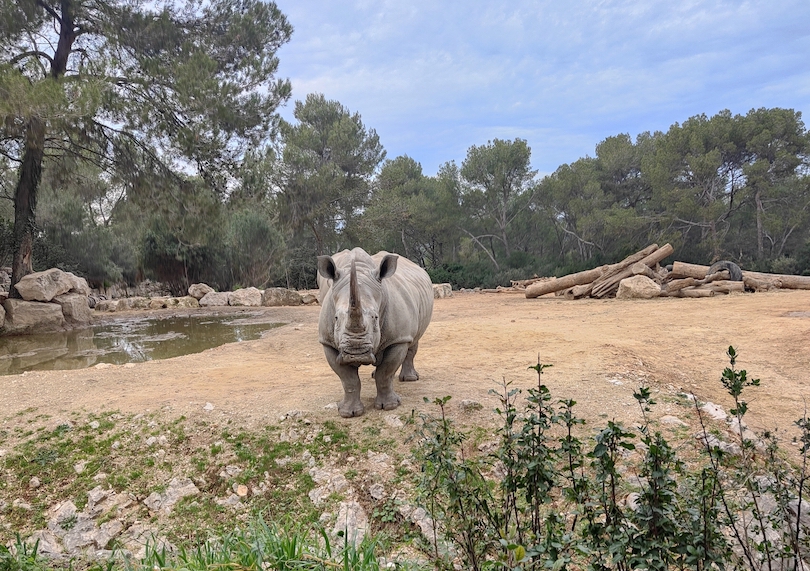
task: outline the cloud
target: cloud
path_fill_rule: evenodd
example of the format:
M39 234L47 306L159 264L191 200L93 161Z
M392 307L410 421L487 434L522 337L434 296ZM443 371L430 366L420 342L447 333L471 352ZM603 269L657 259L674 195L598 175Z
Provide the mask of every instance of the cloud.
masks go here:
M296 29L291 42L280 51L280 75L292 79L295 100L317 91L361 114L367 126L376 129L391 158L404 153L419 161L430 175L446 160L462 161L468 147L495 138L526 138L532 147L535 167L547 172L587 154L605 137L625 132L633 136L646 130L663 130L698 113L713 114L726 107L739 114L755 107L790 107L802 111L810 96L810 68L805 59L810 50L810 4L803 0L774 0L768 3L722 0L637 0L513 1L431 2L277 0ZM290 118L291 105L283 113Z

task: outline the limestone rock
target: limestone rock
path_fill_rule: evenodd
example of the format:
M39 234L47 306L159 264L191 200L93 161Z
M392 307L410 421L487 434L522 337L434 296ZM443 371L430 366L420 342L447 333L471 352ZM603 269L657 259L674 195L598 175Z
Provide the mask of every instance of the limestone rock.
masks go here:
M183 308L199 308L200 304L197 298L192 296L185 296L178 298L173 298L174 302L174 307Z
M87 282L85 278L78 277L73 274L69 272L66 272L68 278L71 283L71 289L68 291L71 293L76 293L87 297L91 295L92 291Z
M9 298L2 303L6 313L4 327L4 333L16 334L29 332L33 330L42 331L61 329L65 324L61 306L57 304L18 300Z
M214 292L214 289L204 283L197 283L189 286L188 291L189 296L193 297L198 301L203 298L206 294Z
M620 281L616 297L618 299L651 299L659 297L661 292L661 287L653 280L643 275L636 275Z
M261 306L296 306L304 303L302 296L298 292L284 288L267 288L262 295Z
M36 544L38 554L52 557L61 555L64 551L55 534L48 530L36 530L26 541L26 543L32 546Z
M148 309L150 304L151 299L144 297L136 296L134 297L120 298L117 302L116 311L139 310ZM98 310L98 305L105 302L99 302L96 309Z
M309 293L306 293L300 296L303 304L306 305L310 305L315 304L318 302L318 298L314 295Z
M355 546L359 546L362 542L369 528L369 524L368 517L365 511L359 503L355 501L345 501L340 503L339 510L333 532L334 535L338 536L342 535L346 542Z
M202 297L199 301L199 305L203 307L216 306L227 306L228 304L229 292L209 292Z
M254 287L248 287L231 292L228 297L228 304L232 306L242 306L257 307L262 305L262 291Z
M154 511L161 510L169 514L174 506L181 498L201 493L194 483L188 478L173 478L170 482L166 491L162 494L155 492L151 494L143 502L150 510Z
M441 284L433 284L433 289L434 299L441 299L445 298L452 297L452 285L449 283L443 283Z
M96 311L109 312L114 312L118 310L119 302L123 300L112 300L104 299L96 301L95 309Z
M57 303L62 308L62 312L65 320L71 323L89 323L92 319L92 313L89 306L87 296L77 293L67 293L55 296L53 301Z
M31 301L50 302L55 296L69 292L74 284L71 278L72 274L69 275L61 270L54 268L45 271L32 273L22 277L18 283L14 286L25 301Z

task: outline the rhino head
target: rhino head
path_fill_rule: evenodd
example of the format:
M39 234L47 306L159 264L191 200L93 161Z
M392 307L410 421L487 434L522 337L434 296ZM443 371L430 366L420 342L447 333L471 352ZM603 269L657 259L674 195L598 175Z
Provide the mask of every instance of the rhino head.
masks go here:
M363 263L359 269L353 257L349 271L339 269L331 256L318 256L318 270L321 276L333 282L327 295L331 296L331 303L334 310L332 339L338 352L337 363L345 366L377 365L377 356L375 352L379 346L381 337L380 324L381 315L385 308L382 280L395 274L398 256L388 254L380 263L379 267L370 269Z

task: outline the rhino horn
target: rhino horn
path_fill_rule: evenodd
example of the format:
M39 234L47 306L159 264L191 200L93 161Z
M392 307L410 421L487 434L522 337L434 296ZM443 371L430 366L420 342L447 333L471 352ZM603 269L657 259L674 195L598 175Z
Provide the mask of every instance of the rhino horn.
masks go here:
M349 315L348 329L352 331L360 332L364 330L363 314L359 292L355 262L353 260L351 265L350 280Z

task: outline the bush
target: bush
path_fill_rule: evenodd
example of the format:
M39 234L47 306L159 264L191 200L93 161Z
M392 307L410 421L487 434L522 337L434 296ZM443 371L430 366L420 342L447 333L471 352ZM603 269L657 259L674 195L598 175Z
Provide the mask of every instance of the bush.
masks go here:
M591 438L581 432L585 422L574 415L574 400L553 402L548 388L542 383L543 363L532 367L538 372L538 387L529 390L525 409L519 411L515 404L520 391L504 383L499 392L502 424L496 449L480 456L466 453L469 434L456 430L444 412L449 397L434 400L440 411L438 418L423 414L415 456L421 468L418 485L422 502L432 515L436 540L433 547L437 568L450 568L455 547L466 569L597 569L601 570L746 568L750 569L803 568L808 546L807 529L802 529L797 514L805 505L806 462L810 448L810 419L798 419L802 460L799 469L785 461L772 435L765 434L757 445L742 427L748 404L740 398L744 390L760 383L735 367L737 352L729 346L730 366L723 371L721 381L735 403L731 413L736 419L739 454L732 455L723 451L703 423L699 404L695 398L695 412L702 425L702 446L691 453L698 458L690 468L678 456L678 451L660 432L654 431L648 415L654 403L649 389L641 386L635 394L644 421L632 429L611 420Z

